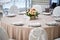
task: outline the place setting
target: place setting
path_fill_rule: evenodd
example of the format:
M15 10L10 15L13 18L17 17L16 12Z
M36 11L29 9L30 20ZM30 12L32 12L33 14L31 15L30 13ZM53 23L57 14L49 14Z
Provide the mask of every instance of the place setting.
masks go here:
M41 27L41 24L38 22L31 22L27 24L29 25L27 26L32 27Z
M53 16L52 14L52 18L57 22L60 22L60 16L55 16L57 15Z
M60 22L60 18L55 18L53 19L57 22Z
M46 23L46 25L51 26L58 26L58 23L55 21L50 21Z
M23 26L24 24L24 23L20 21L21 22L13 22L12 25L19 26Z
M52 14L49 12L43 12L43 15L47 15L48 16Z
M17 15L15 14L9 14L5 16L9 17L15 17Z

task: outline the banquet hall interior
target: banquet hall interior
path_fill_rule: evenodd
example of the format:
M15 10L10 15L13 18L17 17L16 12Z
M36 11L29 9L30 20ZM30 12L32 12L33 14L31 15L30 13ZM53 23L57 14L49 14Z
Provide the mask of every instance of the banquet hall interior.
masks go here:
M60 0L0 0L0 40L60 40Z

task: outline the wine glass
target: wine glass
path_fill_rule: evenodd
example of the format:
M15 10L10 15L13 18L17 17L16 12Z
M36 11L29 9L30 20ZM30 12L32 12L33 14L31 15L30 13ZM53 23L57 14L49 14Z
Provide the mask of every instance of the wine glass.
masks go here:
M0 11L0 23L3 24L1 22L3 15L2 11L1 13ZM0 24L0 26L1 26L1 25Z

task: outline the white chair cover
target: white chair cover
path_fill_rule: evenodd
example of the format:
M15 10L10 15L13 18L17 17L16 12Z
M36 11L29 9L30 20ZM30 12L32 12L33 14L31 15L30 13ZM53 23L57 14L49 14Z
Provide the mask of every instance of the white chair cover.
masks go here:
M53 16L57 17L60 16L60 6L57 6L53 11Z
M33 8L34 8L39 12L37 13L42 13L43 12L42 9L41 5L33 5L32 9Z
M18 14L19 12L19 11L16 5L12 5L10 8L9 13L14 14Z
M33 29L32 29L29 35L29 40L48 40L46 31L42 28L35 28Z
M4 29L0 27L0 40L9 40L7 33Z
M0 40L15 40L13 39L9 39L7 32L1 27L0 28Z

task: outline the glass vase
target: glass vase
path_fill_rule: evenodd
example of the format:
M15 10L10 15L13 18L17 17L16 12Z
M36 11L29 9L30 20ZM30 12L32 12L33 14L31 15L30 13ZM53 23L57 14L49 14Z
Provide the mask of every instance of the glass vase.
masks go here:
M30 20L35 20L36 18L36 16L32 16L31 15Z

